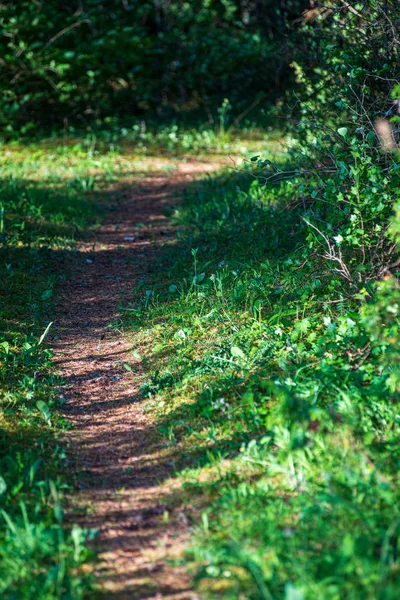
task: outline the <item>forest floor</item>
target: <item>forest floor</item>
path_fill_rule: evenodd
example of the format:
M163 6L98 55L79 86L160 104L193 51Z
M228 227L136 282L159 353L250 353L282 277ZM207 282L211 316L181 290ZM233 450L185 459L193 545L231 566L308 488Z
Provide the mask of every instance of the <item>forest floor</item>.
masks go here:
M246 149L221 148L206 159L183 158L183 152L138 152L135 147L101 152L81 144L45 142L32 147L11 146L0 158L3 212L0 272L0 324L0 398L3 403L0 428L0 598L76 599L94 597L138 600L211 598L233 600L282 598L286 599L354 597L398 599L398 450L397 358L399 354L398 274L357 295L315 251L307 224L310 188L295 178L272 182L259 174L254 148L277 169L294 172L277 134ZM236 170L227 153L248 159Z
M173 167L165 160L153 165L154 170L118 188L111 194L106 218L102 225L78 244L77 252L68 255L63 266L68 280L61 287L58 305L57 332L54 343L55 361L64 383L65 413L73 427L68 434L69 453L76 483L72 510L74 521L78 512L81 527L99 530L94 544L99 558L95 571L96 583L107 598L166 598L181 599L194 598L186 571L179 563L179 557L187 539L190 519L190 508L180 503L174 489L178 485L171 480L174 470L173 452L162 438L149 415L144 412L140 384L143 377L139 352L141 348L133 347L132 336L119 329L120 303L127 302L140 281L153 271L153 258L159 246L172 243L174 233L164 213L172 198L175 204L188 181L221 167L222 159L210 161L194 160L175 162Z

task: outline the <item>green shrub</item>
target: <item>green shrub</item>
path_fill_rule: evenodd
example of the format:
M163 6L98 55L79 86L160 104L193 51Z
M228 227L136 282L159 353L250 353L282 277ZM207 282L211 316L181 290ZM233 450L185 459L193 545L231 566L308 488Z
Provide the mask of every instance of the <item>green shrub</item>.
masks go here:
M264 97L275 99L290 79L289 61L282 36L286 33L286 17L294 18L303 4L302 0L293 0L286 9L272 0L255 2L245 6L240 2L233 0L212 3L202 0L194 2L155 2L148 0L137 3L93 0L63 5L54 0L39 4L26 0L3 3L0 12L2 70L0 77L2 100L0 122L6 135L37 134L37 128L67 130L70 126L80 129L98 127L107 118L129 121L144 113L160 115L200 111L203 119L214 120L216 107L227 97L235 107L237 117Z
M125 314L136 330L146 321L146 332L136 334L152 343L147 359L152 375L143 389L159 416L160 427L172 444L184 444L198 460L198 469L186 460L187 491L199 494L205 508L192 553L198 568L198 584L206 597L249 598L396 598L398 583L398 467L400 458L397 405L399 398L398 371L400 290L395 275L382 270L383 280L373 284L375 265L367 260L362 280L349 281L331 268L331 260L321 260L319 243L309 236L314 230L307 225L311 206L315 214L322 214L325 202L305 198L307 189L313 189L313 180L292 179L272 185L242 173L197 184L174 218L185 233L176 248L168 248L161 258L167 278L159 274L150 283L144 301ZM345 190L354 174L350 169L319 177L319 194L331 194L325 217L343 233L345 219L335 206L332 186ZM393 209L394 189L386 182L390 194L385 212L374 211L371 197L362 185L363 215L368 215L366 253L370 252L376 225L381 225L386 236ZM357 244L349 244L345 255L357 263L362 255ZM209 477L199 476L200 467L208 467ZM394 161L390 184L396 180L397 167ZM293 171L289 165L280 165L281 172ZM339 235L324 224L329 235ZM382 254L382 264L387 264L388 254ZM385 237L383 248L392 244Z

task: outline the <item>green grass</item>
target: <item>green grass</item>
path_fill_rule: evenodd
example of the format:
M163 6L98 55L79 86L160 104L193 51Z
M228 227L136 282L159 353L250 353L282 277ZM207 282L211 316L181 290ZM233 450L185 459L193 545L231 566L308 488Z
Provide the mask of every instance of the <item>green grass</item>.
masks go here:
M400 522L398 474L400 459L398 403L399 397L399 286L395 276L357 291L313 247L313 233L302 217L309 217L310 201L304 197L304 182L294 179L269 186L247 172L222 174L191 186L183 204L177 206L173 219L178 231L176 241L159 254L160 265L125 313L125 321L144 350L142 358L150 376L141 389L165 436L177 449L178 474L184 477L188 500L203 508L189 559L196 565L198 586L206 598L259 599L397 599L400 576L398 529Z
M127 185L132 176L138 177L154 168L152 156L142 147L134 155L128 146L116 148L111 141L91 140L45 140L39 143L26 145L11 143L3 146L0 158L0 322L0 512L0 597L9 599L50 598L77 599L85 596L92 584L81 567L93 559L84 540L90 533L76 526L66 526L63 517L64 496L67 492L73 495L71 476L67 472L68 454L60 435L69 425L62 415L62 399L58 391L60 382L52 365L52 354L47 343L47 336L52 335L57 292L68 277L68 255L74 252L76 243L89 227L97 226L109 195L118 194L119 187ZM183 151L181 144L166 147L163 135L152 137L152 148L170 156L155 168L173 168L175 154Z
M32 158L44 151L52 153L51 160L57 162L61 156L68 159L69 164L79 171L81 167L77 160L78 156L85 163L95 158L108 170L110 166L109 155L113 154L118 161L123 161L123 157L132 157L133 150L137 160L146 157L174 157L181 158L201 155L208 156L225 156L230 155L247 157L252 150L265 150L275 146L276 153L282 150L282 143L287 141L282 137L282 132L275 127L269 126L262 128L250 123L236 127L231 123L199 123L191 125L179 123L164 124L139 121L128 127L121 127L110 123L105 127L87 132L69 132L62 141L58 136L24 141L23 145L19 142L11 142L7 144L7 151L13 150L14 158L19 148L26 161L28 149ZM59 166L65 171L69 168L60 161Z
M51 322L54 318L54 297L61 282L60 259L72 250L83 229L95 220L94 194L99 192L103 181L107 184L112 175L110 157L101 157L97 160L69 151L57 151L53 154L40 149L15 147L5 147L1 160L0 200L1 218L0 270L1 322L0 357L0 395L1 405L0 428L0 596L5 599L54 598L77 599L83 596L90 582L80 569L81 565L91 558L84 539L89 534L77 526L66 527L63 518L63 498L72 481L66 474L66 450L58 437L68 424L59 412L62 402L58 390L59 381L51 362L51 353L46 342L46 333L51 335ZM100 177L94 173L100 167L104 170Z
M238 171L230 170L187 185L187 195L170 216L177 231L175 239L159 250L152 274L139 284L133 303L125 307L125 324L141 351L148 376L141 390L164 436L176 450L176 462L188 501L195 505L195 534L187 560L195 566L197 586L205 598L310 600L314 599L397 600L400 575L398 530L400 521L398 476L400 459L398 406L400 386L399 287L396 270L374 284L368 273L380 271L385 247L379 232L386 230L397 191L396 168L370 171L367 160L357 176L356 220L352 204L334 204L337 188L347 191L349 170L339 169L339 181L308 178L276 181L253 165ZM60 263L86 229L101 218L101 205L134 175L152 170L156 151L168 156L159 168L170 168L187 151L181 141L170 147L156 138L133 157L128 148L68 141L58 144L53 140L30 146L8 145L0 159L1 259L1 290L0 393L2 401L0 479L0 591L3 598L83 598L91 585L80 569L90 558L82 529L65 527L62 514L63 497L70 484L65 471L66 454L59 435L67 425L60 413L61 402L44 332L54 317L54 298L61 283ZM337 239L357 284L341 276L323 255L323 237L306 223L317 223L328 239ZM274 135L261 143L263 157L286 160ZM374 213L374 198L381 189L386 201ZM383 253L377 262L372 242L376 237ZM254 142L242 144L248 157ZM375 193L368 183L373 174ZM261 140L254 140L256 155Z

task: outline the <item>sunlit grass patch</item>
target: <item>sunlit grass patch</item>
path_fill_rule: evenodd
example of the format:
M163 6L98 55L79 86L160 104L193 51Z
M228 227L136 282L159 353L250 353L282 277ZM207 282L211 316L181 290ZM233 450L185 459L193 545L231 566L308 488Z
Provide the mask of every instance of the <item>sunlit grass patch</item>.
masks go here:
M84 541L88 534L77 526L66 528L63 517L63 497L69 486L65 476L65 451L58 439L59 433L67 424L58 411L62 403L57 392L59 382L54 370L46 337L52 334L53 301L60 276L55 267L59 255L72 249L76 238L85 227L94 221L95 210L86 190L70 184L57 169L47 155L32 156L25 150L15 156L11 151L2 164L0 187L1 224L0 241L0 293L2 300L0 311L0 400L1 404L0 441L0 547L0 595L5 598L82 598L88 587L88 580L81 570L82 564L90 558Z
M397 438L398 367L392 351L399 348L398 285L393 277L370 289L368 297L349 291L348 282L333 273L328 262L312 249L310 231L303 217L310 209L310 199L303 196L303 188L297 179L269 184L248 170L241 173L224 173L192 185L172 217L178 232L176 243L164 248L160 256L161 268L138 290L136 301L127 308L125 320L143 349L143 363L149 374L142 390L168 444L175 445L182 458L176 463L178 474L186 480L185 490L195 507L197 533L191 555L198 569L198 585L205 597L248 598L356 598L395 598L399 573L398 550L399 501L397 479L400 450Z

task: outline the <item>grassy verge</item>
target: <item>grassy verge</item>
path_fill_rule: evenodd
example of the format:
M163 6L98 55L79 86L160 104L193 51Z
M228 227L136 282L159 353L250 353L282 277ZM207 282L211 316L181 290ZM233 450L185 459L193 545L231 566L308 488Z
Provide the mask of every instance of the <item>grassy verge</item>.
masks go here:
M1 176L0 185L0 295L2 299L0 310L1 333L0 346L0 509L0 596L5 599L54 598L77 599L83 597L89 585L87 577L81 573L81 565L91 558L85 544L87 533L77 526L66 527L63 518L63 497L70 484L65 469L65 449L60 441L60 434L68 425L59 411L63 401L57 392L58 380L53 367L47 341L54 315L53 304L56 285L63 285L59 260L74 248L76 238L95 217L94 195L104 181L108 183L113 177L114 167L112 157L90 157L76 149L56 148L51 152L32 147L26 150L17 146L4 147L0 161Z
M276 127L268 126L261 128L254 125L236 127L226 124L223 119L219 123L211 124L184 125L180 123L165 124L142 121L131 126L121 128L109 123L107 127L85 132L68 133L62 140L57 136L23 140L24 147L34 154L41 151L48 151L57 156L67 154L74 165L74 156L80 156L86 161L91 158L101 159L107 153L113 153L115 157L121 160L125 156L131 157L133 149L137 159L146 157L169 157L182 158L200 154L208 157L217 155L225 157L230 154L236 156L242 155L246 157L251 150L269 148L275 144L278 149L282 143L282 134ZM15 142L8 145L17 149L22 146Z
M174 218L178 231L176 242L163 250L159 270L140 287L136 300L126 312L126 322L145 351L143 356L150 376L142 388L165 436L176 449L189 498L204 509L198 520L191 557L196 564L198 585L206 597L302 600L306 598L397 599L400 573L398 531L400 523L398 473L400 454L397 403L399 399L399 286L395 273L374 284L357 276L359 284L350 284L320 252L313 229L308 224L311 203L302 181L294 180L268 185L246 173L226 173L191 186L183 204L176 207ZM350 266L360 245L349 251ZM330 207L321 201L320 219ZM374 232L375 222L370 216L368 225ZM365 210L370 210L371 200L365 199ZM332 194L332 180L325 187Z
M138 177L138 171L145 173L154 167L152 153L170 154L168 169L173 168L173 158L184 153L185 145L181 138L192 134L173 135L167 145L163 135L155 136L141 132L140 153L132 154L131 142L116 146L112 139L50 140L23 146L16 143L3 146L0 158L0 324L0 458L0 594L2 598L82 598L90 588L90 580L81 568L92 558L84 541L89 533L76 526L66 526L63 516L63 499L72 482L66 471L67 454L59 436L68 425L62 414L62 399L58 391L59 381L52 364L52 355L48 345L55 313L54 306L57 290L68 276L63 270L68 254L75 252L75 244L89 225L93 225L99 217L100 205L107 203L107 196L132 176ZM146 141L151 144L149 149L142 144ZM219 136L218 143L221 149L222 140Z

